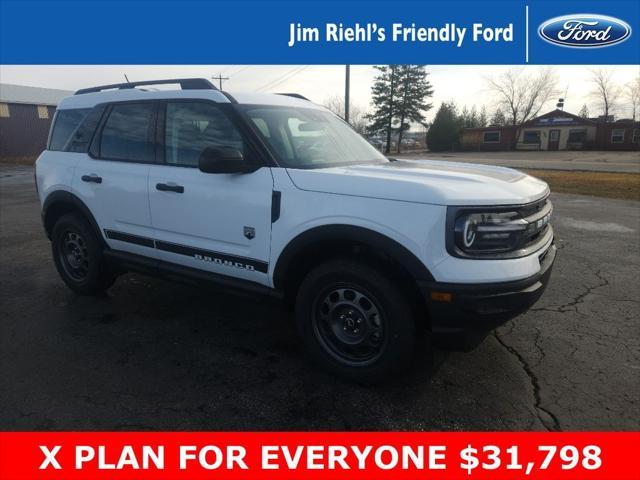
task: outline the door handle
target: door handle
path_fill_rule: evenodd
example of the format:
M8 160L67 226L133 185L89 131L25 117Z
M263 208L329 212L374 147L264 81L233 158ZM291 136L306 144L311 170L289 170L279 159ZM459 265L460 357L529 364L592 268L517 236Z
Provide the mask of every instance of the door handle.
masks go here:
M98 183L98 184L102 183L102 177L99 176L95 174L92 174L88 175L83 175L81 176L81 180L85 182L89 182Z
M182 186L171 183L157 183L156 185L156 189L160 191L170 191L178 193L184 193L184 187Z

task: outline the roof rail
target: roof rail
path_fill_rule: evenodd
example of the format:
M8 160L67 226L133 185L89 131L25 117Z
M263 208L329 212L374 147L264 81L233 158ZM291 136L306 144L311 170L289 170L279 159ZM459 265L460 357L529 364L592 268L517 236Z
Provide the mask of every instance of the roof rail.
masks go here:
M74 95L79 95L88 93L99 92L104 90L117 89L131 89L138 86L151 85L174 84L179 84L182 90L210 90L208 89L218 90L209 80L202 78L181 78L183 79L152 80L133 82L105 85L77 90Z
M310 101L309 99L300 94L296 93L275 93L278 95L287 96L304 100Z

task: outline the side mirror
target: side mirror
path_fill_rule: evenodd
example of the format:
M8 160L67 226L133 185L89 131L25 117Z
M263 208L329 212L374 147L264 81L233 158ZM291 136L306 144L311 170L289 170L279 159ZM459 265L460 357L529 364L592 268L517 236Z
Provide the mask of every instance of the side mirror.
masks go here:
M249 170L244 160L242 152L236 149L229 147L214 147L212 146L205 149L201 154L199 158L199 170L205 173L218 174L247 173Z

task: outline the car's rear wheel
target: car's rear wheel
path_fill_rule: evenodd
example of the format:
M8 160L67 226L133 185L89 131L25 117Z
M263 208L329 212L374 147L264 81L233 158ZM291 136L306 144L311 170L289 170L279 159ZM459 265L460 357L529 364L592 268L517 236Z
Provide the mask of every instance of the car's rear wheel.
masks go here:
M334 260L321 265L311 271L301 284L296 303L296 315L300 333L311 356L323 367L346 378L365 383L377 382L384 379L406 367L412 356L415 338L415 319L407 298L393 282L380 271L368 265L349 260Z
M82 216L73 213L64 215L55 223L52 234L52 251L55 264L61 278L71 289L80 294L89 295L97 294L107 289L112 285L116 278L115 274L104 261L100 242L90 225Z

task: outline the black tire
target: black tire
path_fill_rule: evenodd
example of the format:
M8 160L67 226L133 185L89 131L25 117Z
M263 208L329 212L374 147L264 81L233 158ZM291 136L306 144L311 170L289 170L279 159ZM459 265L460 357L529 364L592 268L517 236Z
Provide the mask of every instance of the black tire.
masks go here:
M315 268L304 279L299 289L296 302L296 319L301 337L309 354L322 367L340 376L356 382L368 384L380 382L405 369L412 359L415 344L416 322L409 300L390 278L371 266L351 260L331 260Z
M92 227L84 217L78 214L71 213L61 216L55 223L52 234L52 251L55 264L59 274L68 287L78 294L85 295L94 295L102 293L113 284L117 276L109 267L104 260L102 246Z

